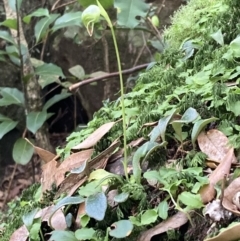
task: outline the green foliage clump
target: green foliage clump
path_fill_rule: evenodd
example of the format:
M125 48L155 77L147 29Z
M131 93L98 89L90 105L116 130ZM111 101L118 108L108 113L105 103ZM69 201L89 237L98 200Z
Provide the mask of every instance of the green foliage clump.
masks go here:
M37 207L41 207L41 205L38 201L37 199L38 193L38 189L40 186L40 184L35 184L24 190L20 198L9 203L8 204L8 209L7 213L4 213L0 215L0 222L2 226L3 224L3 230L2 238L0 235L0 240L3 241L9 241L11 236L13 232L21 226L23 225L22 216L30 212L35 208Z

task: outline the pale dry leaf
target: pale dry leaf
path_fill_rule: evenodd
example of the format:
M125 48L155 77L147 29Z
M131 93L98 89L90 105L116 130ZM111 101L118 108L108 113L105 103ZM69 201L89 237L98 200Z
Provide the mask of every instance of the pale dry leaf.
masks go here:
M211 238L204 239L204 241L232 241L239 240L240 238L240 231L239 233L240 227L240 223L237 224L237 223L232 226L233 227L228 227L226 228L216 236L215 236Z
M238 216L240 216L240 211L233 202L233 199L236 193L239 192L240 192L240 177L239 177L235 179L234 179L224 191L224 195L222 203L223 207L228 210L232 212Z
M35 151L42 160L46 163L47 163L54 159L55 157L55 159L59 157L58 156L48 151L36 146L32 143L26 138L24 139L33 146Z
M58 209L55 213L51 220L51 224L54 229L57 230L65 230L67 227L67 225L64 213L63 212L61 209ZM41 210L36 214L35 218L41 217L41 220L44 221L48 222L48 226L49 224L49 219L52 214L55 207L54 205L47 207Z
M25 225L24 225L19 228L11 235L10 240L11 241L26 241L28 239L29 235L29 233Z
M53 175L56 182L57 187L58 186L62 183L65 178L65 173L70 171L75 168L77 168L86 161L90 159L94 150L92 149L88 149L90 150L85 150L80 152L74 153L72 154L62 162Z
M207 155L209 159L217 162L221 162L225 156L232 147L230 146L229 145L229 141L227 137L220 131L215 129L212 129L207 132L203 131L199 134L198 139L197 137L199 147L203 153L204 152ZM237 161L236 157L234 155L233 158L232 163L236 163Z
M81 203L79 205L77 214L75 220L75 226L76 228L80 228L81 226L81 225L80 221L82 216L86 214L85 206L85 202Z
M41 181L42 185L42 193L46 191L46 190L50 190L52 189L52 185L55 183L55 179L54 174L55 174L57 170L58 162L54 160L51 161L43 165L42 166L42 177Z
M188 221L187 215L182 212L179 212L177 213L171 217L152 228L147 230L147 231L142 232L138 238L137 241L150 241L153 236L166 232L166 231L181 227L183 225Z
M61 184L59 189L56 195L56 197L60 196L63 193L67 193L67 195L71 196L87 179L88 178L84 172L82 173L76 174L72 173L66 178L64 180ZM98 168L104 169L106 166L107 162L109 158L117 147L120 145L120 142L114 142L105 150L97 156L91 160L89 160L89 168L90 170L95 169L100 169Z
M115 123L116 122L110 122L105 124L100 127L90 135L81 143L77 145L72 148L73 150L86 149L91 147L95 145L108 131L112 128Z
M222 160L221 162L215 170L210 174L209 179L209 184L206 185L201 188L200 191L199 190L203 203L207 203L211 201L215 196L216 192L214 188L214 187L219 181L224 179L224 177L229 175L232 161L234 157L234 152L233 148L231 148Z

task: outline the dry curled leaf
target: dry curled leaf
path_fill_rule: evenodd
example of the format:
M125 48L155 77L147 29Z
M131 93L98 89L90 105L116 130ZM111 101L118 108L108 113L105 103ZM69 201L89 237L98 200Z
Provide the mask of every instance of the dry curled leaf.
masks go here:
M236 193L240 192L240 177L234 179L224 191L224 195L222 203L223 207L228 210L239 216L240 216L240 210L238 210L238 207L233 203L233 199L236 194Z
M103 125L96 130L90 135L84 141L77 145L72 148L73 150L86 149L91 147L95 145L108 131L112 128L115 123L116 122L110 122Z
M91 157L93 152L93 149L88 149L90 150L86 150L79 152L71 154L70 156L63 161L57 169L55 173L53 173L55 180L55 184L58 186L62 183L65 178L65 173L70 171L75 168L77 168L84 162L88 160L90 160Z
M10 241L26 241L28 239L29 235L29 233L25 225L22 226L15 231L12 235L10 239Z
M210 174L209 179L209 184L208 184L204 186L200 189L200 193L203 203L207 203L211 201L215 196L216 191L215 191L214 187L216 184L218 182L223 179L224 179L224 177L229 175L232 161L235 156L234 155L233 148L231 148L222 160L221 162L215 170Z
M57 159L58 157L58 156L48 151L36 146L32 143L26 138L25 139L28 143L32 145L35 151L38 155L44 162L45 163L47 163L54 159Z
M185 224L188 220L187 216L183 212L179 212L177 213L171 217L152 228L145 231L141 233L137 240L138 241L150 241L153 236L160 234L172 229L178 228Z
M232 241L239 240L240 238L240 231L239 233L240 227L240 223L232 223L226 228L222 229L218 235L211 238L208 238L203 241Z
M197 137L199 147L203 153L204 152L207 155L209 159L214 161L217 162L221 162L225 156L232 147L230 146L229 145L229 141L227 137L220 131L215 129L212 129L207 132L203 131L199 134L198 139ZM234 155L233 158L232 163L236 163L237 161L236 157Z

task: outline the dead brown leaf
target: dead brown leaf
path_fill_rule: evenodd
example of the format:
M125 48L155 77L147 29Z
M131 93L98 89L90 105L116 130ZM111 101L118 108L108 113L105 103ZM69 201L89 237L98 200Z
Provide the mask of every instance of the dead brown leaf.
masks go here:
M58 209L55 213L51 220L51 224L54 229L57 230L65 230L67 227L65 216L62 210L60 209ZM47 207L41 210L36 214L35 218L37 218L41 217L42 222L43 221L46 221L48 224L49 226L49 219L52 214L53 211L55 207L54 205Z
M240 191L240 177L234 179L224 191L224 195L222 203L223 207L228 210L234 213L239 216L240 216L240 213L238 209L234 204L233 202L233 198L236 193Z
M234 158L234 152L233 148L231 148L222 160L221 162L215 170L210 174L209 179L209 184L206 185L200 189L200 193L203 203L207 203L211 201L215 196L215 192L216 194L214 187L216 184L218 182L223 179L224 179L224 177L229 175L232 161Z
M29 142L34 148L34 149L41 159L46 163L47 163L54 159L54 158L58 158L58 156L48 151L36 146L32 143L26 138L25 138L27 142Z
M105 124L100 127L90 135L81 143L77 145L72 148L73 150L86 149L91 147L95 145L108 131L112 128L115 123L116 122L110 122Z
M67 193L68 196L71 196L77 189L79 187L87 180L87 177L85 173L83 171L82 173L76 174L73 173L68 176L61 184L59 189L56 195L56 197L58 197L63 193ZM90 170L102 168L103 170L106 166L107 162L109 158L112 154L115 149L119 146L120 142L114 142L114 143L101 153L97 156L91 160L89 160L89 168Z
M55 180L56 185L58 186L62 183L65 178L65 173L70 171L75 168L77 168L84 162L90 159L94 150L92 149L88 149L90 150L86 150L79 152L71 154L70 156L63 161L57 169L55 173L53 173Z
M229 146L229 141L227 137L221 132L219 130L213 129L207 132L204 131L200 133L197 140L198 140L198 145L202 152L203 152L207 155L209 159L219 163L220 162L221 162L231 148L231 146ZM237 161L236 157L234 155L233 158L232 163L236 163Z
M24 225L19 228L11 235L10 240L11 241L26 241L28 239L29 235L29 233L25 225Z
M142 232L138 238L137 241L150 241L153 236L160 234L172 229L178 228L185 224L188 220L187 216L183 212L179 212L177 213L171 217L152 228L147 230L147 231Z
M41 181L42 185L42 192L45 192L47 190L51 190L52 188L52 184L56 183L55 182L55 179L54 174L55 174L57 169L58 163L56 160L53 160L43 165L42 166L42 177Z
M235 224L231 226L226 228L217 235L217 236L210 238L205 239L204 241L232 241L239 240L240 238L240 231L239 233L240 227L240 223L235 223Z

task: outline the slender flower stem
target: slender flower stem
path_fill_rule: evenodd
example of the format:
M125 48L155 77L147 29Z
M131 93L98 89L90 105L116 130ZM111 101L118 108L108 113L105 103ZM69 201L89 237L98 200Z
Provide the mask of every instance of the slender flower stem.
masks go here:
M123 78L122 74L121 63L119 54L118 47L114 31L113 27L112 26L110 27L112 35L117 58L118 68L120 81L121 97L122 115L123 131L124 149L124 159L123 164L125 175L127 180L129 180L128 176L127 167L128 162L127 157L127 148L126 131L126 123L125 112L124 97L124 93Z

